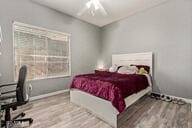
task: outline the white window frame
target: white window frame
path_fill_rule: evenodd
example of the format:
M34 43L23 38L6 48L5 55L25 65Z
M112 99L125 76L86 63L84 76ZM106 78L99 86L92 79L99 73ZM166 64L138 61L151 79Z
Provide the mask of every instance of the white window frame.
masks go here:
M15 41L14 37L15 39L14 30L15 32L14 27L14 25L18 25L26 27L30 27L36 29L38 29L51 32L61 34L67 35L69 38L69 58L68 56L69 62L69 71L68 75L60 75L52 76L37 78L33 79L29 79L26 81L34 81L39 80L50 79L61 78L70 77L71 75L71 69L72 71L71 66L71 34L57 31L55 30L49 29L42 27L40 27L36 26L23 23L15 21L14 20L12 25L13 41L13 76L15 81L17 81L15 74L15 59L16 61L15 54Z

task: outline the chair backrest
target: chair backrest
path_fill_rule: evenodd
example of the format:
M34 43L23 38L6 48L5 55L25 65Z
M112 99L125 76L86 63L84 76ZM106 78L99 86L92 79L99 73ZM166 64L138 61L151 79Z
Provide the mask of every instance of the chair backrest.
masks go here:
M17 102L22 104L22 103L26 102L26 99L28 96L27 92L28 93L26 90L26 84L25 80L26 82L27 72L27 66L22 66L19 71L19 76L17 86L16 94Z

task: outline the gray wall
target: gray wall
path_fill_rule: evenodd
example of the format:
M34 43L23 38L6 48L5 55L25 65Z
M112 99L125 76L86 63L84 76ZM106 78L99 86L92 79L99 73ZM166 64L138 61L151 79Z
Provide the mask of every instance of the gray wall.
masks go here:
M63 32L69 33L73 36L71 37L72 65L72 75L89 72L93 72L97 62L97 59L101 59L105 62L107 66L111 65L111 55L114 54L125 53L144 52L153 51L155 55L154 62L154 72L155 70L154 79L154 91L187 98L192 98L192 29L192 0L171 0L167 3L139 13L118 22L108 25L101 29L99 28L48 8L33 3L29 0L0 0L0 25L2 26L4 39L3 44L0 48L3 54L0 58L0 72L4 75L0 78L0 82L9 82L13 81L13 74L14 70L13 63L13 45L12 22L16 21L38 26ZM33 96L69 88L68 87L71 77L66 78L60 78L32 81L33 88Z
M192 0L170 0L169 2L144 11L120 21L111 24L102 28L102 52L103 59L108 67L111 63L111 55L114 54L125 53L146 52L150 51L154 52L154 78L155 80L154 91L187 98L192 98Z
M4 38L2 46L0 46L0 50L3 54L0 58L0 72L3 76L0 79L0 83L10 82L14 80L13 75L14 71L13 62L13 43L12 26L12 22L15 21L42 27L72 34L71 38L72 70L72 75L82 73L93 72L96 65L96 63L99 53L98 49L100 48L100 28L81 21L69 16L63 14L54 10L38 5L34 3L29 0L0 0L0 24L3 30L3 36ZM59 78L43 80L32 81L33 89L32 96L43 94L60 90L68 88L70 81L71 77L66 78Z

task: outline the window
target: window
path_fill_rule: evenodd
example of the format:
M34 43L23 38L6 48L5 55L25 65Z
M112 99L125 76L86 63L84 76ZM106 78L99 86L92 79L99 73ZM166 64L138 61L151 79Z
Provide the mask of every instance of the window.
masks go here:
M28 25L27 25L20 23L15 23L13 24L14 34L14 41L15 71L15 79L17 79L19 70L22 65L26 65L28 68L28 73L27 78L28 80L39 79L65 76L69 76L71 71L70 67L70 35L45 29Z

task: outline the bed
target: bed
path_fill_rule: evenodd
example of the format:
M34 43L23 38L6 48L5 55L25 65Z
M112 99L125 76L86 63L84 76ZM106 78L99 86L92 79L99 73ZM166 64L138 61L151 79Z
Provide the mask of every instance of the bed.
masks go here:
M119 96L118 91L115 85L118 84L120 85L125 83L128 79L125 79L126 76L122 75L115 74L104 74L104 76L102 76L94 74L89 74L77 76L79 80L76 84L73 80L72 86L73 85L77 85L76 88L72 87L70 91L70 101L85 108L95 115L103 120L115 128L118 128L128 116L126 114L127 109L128 111L129 106L136 102L139 99L152 91L152 83L150 82L150 78L153 74L153 66L152 68L153 60L152 62L153 58L152 52L148 52L146 53L142 53L122 54L112 55L112 65L116 64L119 65L129 65L133 64L138 65L146 65L150 67L150 75L134 76L133 80L139 85L140 89L136 88L135 92L131 93L127 96L123 94ZM105 87L100 89L106 90L107 85L103 86L109 78L107 82L112 84L115 86L108 92L113 92L115 95L114 97L113 94L111 99L110 96L104 96L109 93L100 94L102 93L97 94L87 90L85 89L89 86L84 86L93 83L91 82L95 82L92 86L98 82L98 79L103 79L104 83L98 83L97 84L102 86ZM141 83L137 82L137 79L142 79L143 77L147 78L148 86L141 86ZM115 81L116 78L121 78L120 82ZM129 89L132 89L137 85L132 86L132 83L128 85L133 87ZM89 79L90 80L82 83L85 79ZM127 89L123 87L121 91ZM145 84L146 83L144 79L143 84ZM132 76L131 75L129 79L132 78ZM83 86L85 88L80 88ZM124 117L123 119L122 121L122 117Z

